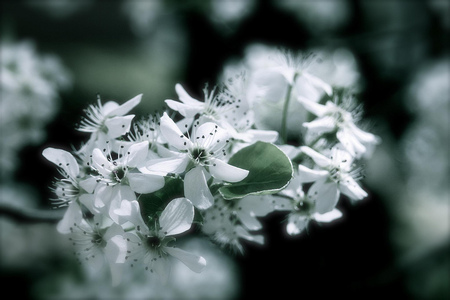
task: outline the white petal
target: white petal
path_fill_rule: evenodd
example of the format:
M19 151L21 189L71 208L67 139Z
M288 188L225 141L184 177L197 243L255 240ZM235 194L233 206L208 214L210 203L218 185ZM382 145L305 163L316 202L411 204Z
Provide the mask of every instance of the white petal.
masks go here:
M167 283L171 269L171 265L166 257L157 257L151 264L150 262L150 267L158 274L159 278L160 279L162 284L164 285Z
M141 226L142 230L145 230L147 227L141 215L140 210L139 204L137 200L130 201L126 200L122 200L120 204L120 207L115 209L114 212L119 218L119 223L122 224L126 223L128 221L132 223L136 226Z
M140 94L124 103L116 108L112 110L108 113L108 116L122 116L126 114L132 109L139 104L142 98L142 94Z
M306 146L299 147L302 152L309 156L313 159L315 163L321 167L325 167L330 165L331 164L331 160L325 156L319 153L311 148Z
M57 149L49 147L43 150L42 155L48 160L56 165L60 167L72 178L76 178L79 173L79 167L77 162L73 155L65 150Z
M179 174L184 172L187 166L191 159L185 154L181 154L176 157L161 158L149 160L145 166L145 167L139 169L142 173L151 174L156 174L160 175L165 176L169 173Z
M58 233L59 232L63 234L67 234L71 232L70 229L74 224L74 223L78 224L81 222L82 218L82 211L80 207L77 203L78 202L71 202L68 207L63 217L59 222L57 226Z
M194 215L194 207L192 203L188 199L184 198L176 198L169 203L163 211L160 217L159 224L160 222L161 230L165 235L174 235L179 234L186 231L190 229L193 221Z
M351 176L347 176L347 177L341 180L339 186L339 190L344 194L353 200L360 200L368 196L368 195L358 184Z
M216 124L211 122L206 122L198 127L195 131L193 138L193 142L198 146L204 149L207 149L208 152L213 151L217 149L222 149L226 145L228 140L230 136L224 129L220 127Z
M308 192L308 198L315 201L315 208L316 212L323 214L332 211L335 207L338 201L340 194L336 183L332 182L325 182L326 179L320 180L315 182L310 188Z
M333 117L329 116L326 116L318 118L310 122L303 123L302 125L307 128L310 132L315 133L320 133L329 132L335 129L336 127L336 121Z
M348 129L342 128L344 129L339 130L336 135L341 144L342 144L351 155L357 158L358 158L363 154L366 152L366 148Z
M95 200L95 196L92 194L82 194L79 198L79 200L91 213L96 214L100 213L99 209L94 205Z
M355 135L355 137L363 143L372 144L377 144L380 142L380 138L368 132L364 131L359 128L353 123L348 123L347 126L351 132Z
M163 136L169 144L169 145L174 147L180 150L186 150L192 147L192 143L181 131L173 120L168 116L165 111L160 120L160 129Z
M97 178L93 177L89 177L86 179L82 180L79 182L79 186L87 192L89 193L93 193L98 183L97 180Z
M335 220L341 217L342 217L342 213L337 209L333 209L333 210L327 213L323 214L315 213L313 216L314 219L319 222L327 223Z
M306 110L310 112L319 117L323 116L328 110L328 108L324 105L320 104L310 100L303 97L298 97L298 101L303 105Z
M187 118L193 118L197 114L203 110L204 105L194 105L181 103L173 100L168 99L164 101L172 110L177 111L183 116Z
M298 167L298 171L299 171L298 177L301 183L315 181L321 178L328 177L329 173L328 171L324 170L313 170L306 167L300 164Z
M312 84L315 86L319 87L325 91L328 95L331 95L332 93L332 89L330 85L326 83L322 80L317 77L310 74L306 72L303 72L302 75L305 78Z
M146 141L134 144L128 148L127 153L123 157L125 160L125 164L130 167L137 167L141 165L145 160L147 157L149 146L149 142L147 141Z
M222 180L229 182L237 182L241 181L249 175L249 171L233 166L218 159L211 159L211 164L209 167L209 171L212 176L217 179Z
M134 117L134 115L129 115L125 116L118 116L110 118L109 118L105 121L105 125L108 129L107 135L111 138L116 138L121 136L130 131L130 129L131 123Z
M131 188L134 192L144 194L148 193L152 193L164 187L165 182L163 176L151 174L135 173L128 173L127 177Z
M214 198L209 189L206 178L204 168L199 166L186 173L184 180L184 187L185 197L189 199L197 208L202 209L206 209L211 206L214 202Z
M181 101L186 104L194 106L199 105L204 105L204 103L197 100L191 97L185 90L182 86L181 84L176 84L175 89Z
M299 234L305 229L309 222L309 218L306 216L294 214L289 216L289 220L287 225L286 228L288 234L292 236L293 235L297 235Z
M103 153L99 148L95 148L92 153L92 162L93 166L97 169L100 174L107 178L108 178L112 171L110 170L114 169L114 165L107 159Z
M253 142L260 141L267 142L271 143L276 141L278 138L278 133L277 131L267 130L255 130L251 129L246 132L246 133L250 135L251 139L247 141L249 142Z
M252 230L253 231L258 230L262 228L262 224L258 221L255 215L249 211L244 212L240 211L237 211L237 214L239 218L242 223L248 230Z
M201 256L196 255L192 253L187 252L178 248L169 247L165 247L164 250L172 256L173 256L179 260L184 264L190 269L195 272L198 273L202 272L206 265L206 260Z

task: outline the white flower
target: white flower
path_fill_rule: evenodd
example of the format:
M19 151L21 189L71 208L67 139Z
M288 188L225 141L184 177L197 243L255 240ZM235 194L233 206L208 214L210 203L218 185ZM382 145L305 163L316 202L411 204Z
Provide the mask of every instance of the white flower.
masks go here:
M313 159L319 169L311 169L299 164L299 175L301 182L314 182L308 191L307 198L315 204L315 208L318 213L323 214L333 210L339 198L341 192L353 200L360 200L368 195L358 184L353 177L358 174L358 170L352 170L353 159L351 155L339 144L332 148L330 158L325 156L306 146L301 147L302 152Z
M93 272L98 272L104 264L105 256L109 265L111 271L113 284L116 285L120 281L121 271L121 265L125 262L126 250L127 244L123 237L124 233L122 227L116 224L105 224L109 226L102 227L101 215L96 215L91 223L83 219L76 223L73 223L70 229L70 240L75 248L75 253L79 261L86 264Z
M139 205L136 201L128 202L124 202L120 209L120 213L124 216L128 216L130 221L134 222L137 229L136 233L129 233L125 235L127 239L129 247L128 253L126 259L132 267L141 264L145 265L145 270L157 273L163 282L167 281L171 267L169 260L169 255L178 259L193 271L198 273L202 271L206 265L206 260L202 257L185 251L178 248L168 246L169 243L175 240L174 236L185 232L190 229L194 218L194 206L187 198L176 198L168 204L161 214L158 220L154 220L155 225L147 226L142 219L139 212Z
M108 101L103 106L99 98L97 105L90 105L85 111L86 117L81 120L78 130L80 131L94 133L103 132L107 134L109 138L113 139L121 136L130 131L131 122L135 115L131 115L123 116L126 114L137 105L141 102L142 94L140 94L121 105L113 101Z
M90 193L94 190L96 183L95 179L89 178L81 178L79 165L73 155L65 150L57 149L49 147L45 149L42 154L45 158L59 167L60 173L63 177L55 182L55 186L53 190L55 194L58 198L54 200L54 204L58 207L63 207L68 206L62 220L58 224L57 228L60 233L69 233L69 227L74 223L80 222L82 218L82 210L79 201L85 197L85 193Z
M299 100L307 110L319 117L311 122L302 123L308 130L308 134L315 136L325 133L335 133L338 140L352 156L359 158L367 152L369 154L375 145L380 141L378 137L362 130L355 125L355 119L352 113L330 101L323 105L299 98Z
M189 163L193 164L194 168L190 169L185 175L184 180L185 196L193 202L195 206L201 209L205 209L212 205L214 199L208 187L207 181L211 176L219 180L230 182L238 182L244 179L248 175L248 171L233 166L226 163L223 159L226 155L225 148L229 141L227 133L216 124L209 122L200 125L198 122L194 125L194 132L191 138L186 137L168 115L165 112L160 121L160 129L163 136L170 145L180 152L176 156L169 158L174 164L166 163L171 170L167 170L167 172L176 172L180 173L185 171Z
M310 198L305 196L303 191L302 182L300 177L297 173L285 189L281 191L279 196L275 195L271 197L275 199L280 199L277 201L285 201L285 207L290 210L288 218L288 223L286 227L287 233L290 235L299 235L307 226L312 219L318 222L330 222L342 216L342 214L338 209L334 208L332 211L322 214L317 211L316 203Z
M164 177L153 174L144 174L137 171L138 167L144 163L147 157L148 149L149 145L148 141L132 144L127 150L122 144L123 153L119 151L117 159L112 159L112 155L105 149L94 148L92 155L92 166L98 173L97 179L101 185L96 189L94 202L96 208L109 211L109 215L115 222L119 222L114 210L120 206L122 200L132 201L137 199L135 193L151 193L161 189L164 185Z
M248 231L256 231L262 229L262 225L258 218L266 215L276 210L290 210L289 201L283 198L273 198L269 195L261 196L250 195L238 200L226 200L221 197L217 198L214 205L203 212L203 222L202 231L221 244L225 245L229 245L243 253L243 247L238 239L243 239L261 244L264 244L264 237L260 234L253 234Z

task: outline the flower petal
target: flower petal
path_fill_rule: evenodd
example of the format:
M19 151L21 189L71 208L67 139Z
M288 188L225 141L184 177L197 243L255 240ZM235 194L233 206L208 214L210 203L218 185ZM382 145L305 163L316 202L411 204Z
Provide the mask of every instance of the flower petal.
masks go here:
M128 173L127 177L131 188L134 192L144 194L148 193L152 193L164 187L165 182L163 176L151 174L133 173Z
M302 152L309 156L313 159L315 163L321 167L325 167L330 165L331 164L331 160L325 156L319 153L311 148L306 146L299 147Z
M227 143L230 136L224 129L220 127L216 124L211 122L207 122L200 125L195 131L193 138L193 142L198 146L204 149L207 149L208 152L214 151L217 149L222 149Z
M155 174L165 176L169 173L179 174L185 171L187 166L190 161L190 159L186 154L182 154L176 157L172 157L153 159L149 160L145 166L139 169L142 173L149 174Z
M126 114L132 109L139 104L142 98L142 94L139 94L116 108L112 110L108 113L108 116L112 117L113 116L122 116Z
M174 235L182 233L190 229L193 221L194 215L194 207L191 201L185 198L176 198L169 203L163 211L160 217L159 224L160 222L161 230L165 235Z
M108 130L107 135L111 138L116 138L121 136L130 131L131 123L134 117L134 115L129 115L125 116L118 116L110 118L108 118L105 122L105 126L106 126Z
M198 105L200 104L194 105L181 103L173 100L168 99L164 101L172 110L177 111L183 116L187 118L192 118L197 114L203 110L203 105Z
M344 194L353 200L360 200L368 196L367 192L365 192L351 176L346 176L346 178L343 178L340 182L339 186L339 190Z
M236 167L224 162L219 159L211 159L211 164L209 167L209 171L212 176L217 179L222 180L229 182L237 182L241 181L249 175L249 171Z
M313 216L314 219L319 222L327 223L335 220L341 217L342 217L342 212L341 212L337 209L333 209L333 210L324 214L315 213Z
M93 166L97 169L100 174L107 178L108 178L112 171L110 170L114 169L114 165L107 159L103 153L99 148L95 148L92 153L92 162Z
M197 100L191 97L185 90L182 85L177 83L175 87L175 89L181 101L185 104L191 105L194 106L201 104L203 105L204 103Z
M145 160L147 157L149 147L149 143L148 141L144 141L139 143L134 144L128 148L127 154L122 157L125 161L125 165L129 166L130 167L137 167L141 165Z
M189 199L197 208L202 209L206 209L211 206L214 202L214 198L209 189L207 183L207 179L205 174L204 167L199 166L186 173L184 180L184 187L185 197Z
M315 211L322 214L332 211L335 207L338 201L340 194L336 183L332 182L326 182L326 178L315 182L308 191L308 198L315 202Z
M165 111L160 120L160 129L163 136L168 143L179 150L186 150L192 147L192 143L181 131L173 120L168 116Z
M66 234L71 232L70 228L74 225L72 224L76 223L77 224L81 222L82 218L82 211L80 207L76 201L70 203L63 217L59 222L57 226L57 229L59 233Z
M300 183L316 181L317 180L326 177L328 177L329 173L328 171L324 170L316 170L310 169L302 165L299 165L298 168L299 173L298 176Z
M56 165L60 167L72 178L76 178L79 173L79 168L78 164L76 160L71 153L64 150L49 147L43 150L42 155L48 160Z
M287 223L286 229L287 233L292 236L300 234L307 226L310 220L307 216L295 214L293 214L289 216L288 225Z
M181 261L184 264L190 269L195 272L198 273L202 272L206 265L206 260L201 256L196 255L192 253L182 250L178 248L170 247L165 247L164 249L167 253Z

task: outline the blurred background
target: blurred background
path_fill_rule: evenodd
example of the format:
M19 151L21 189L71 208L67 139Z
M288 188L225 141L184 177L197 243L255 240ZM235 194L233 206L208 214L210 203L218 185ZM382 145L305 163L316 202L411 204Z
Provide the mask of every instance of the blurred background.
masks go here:
M408 299L450 299L450 220L449 165L450 64L449 47L450 19L450 0L402 0L261 0L194 0L190 1L160 0L37 0L5 1L1 3L0 210L0 282L5 294L12 293L17 299L180 299L184 298L257 299L270 294L293 298L331 297L370 298L388 295ZM182 83L191 94L201 99L204 83L216 84L225 66L245 59L256 45L283 47L296 51L320 51L327 59L320 71L327 81L343 86L356 84L369 131L380 136L383 141L366 165L366 178L362 184L371 196L355 205L343 200L339 205L344 214L342 219L326 225L310 224L309 231L294 239L285 233L284 215L275 213L264 219L266 243L263 247L244 242L245 255L234 254L198 237L179 240L185 249L204 255L211 267L203 274L194 276L175 265L173 283L165 287L153 285L138 274L117 288L110 287L108 275L91 277L75 261L68 238L57 233L55 226L62 212L51 208L49 199L53 197L49 187L58 172L41 155L43 149L50 146L68 150L86 140L86 136L74 129L86 106L95 102L98 93L104 101L113 100L122 103L143 92L143 100L134 113L143 116L164 108L164 99L176 99L175 84Z

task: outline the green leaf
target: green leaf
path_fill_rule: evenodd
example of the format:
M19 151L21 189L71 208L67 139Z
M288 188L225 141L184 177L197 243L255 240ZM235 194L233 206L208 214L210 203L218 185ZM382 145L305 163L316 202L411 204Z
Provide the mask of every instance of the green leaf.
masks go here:
M271 194L279 191L285 187L290 181L293 175L293 168L290 159L277 147L271 143L261 142L257 142L247 147L242 149L233 155L227 163L237 167L249 170L248 176L240 182L227 184L219 189L222 196L226 199L234 199L244 197L248 195L263 194Z
M184 187L182 178L170 177L165 177L165 186L161 189L153 193L149 194L142 194L138 199L140 206L142 218L147 222L149 219L153 219L158 217L170 201L176 198L184 197Z

